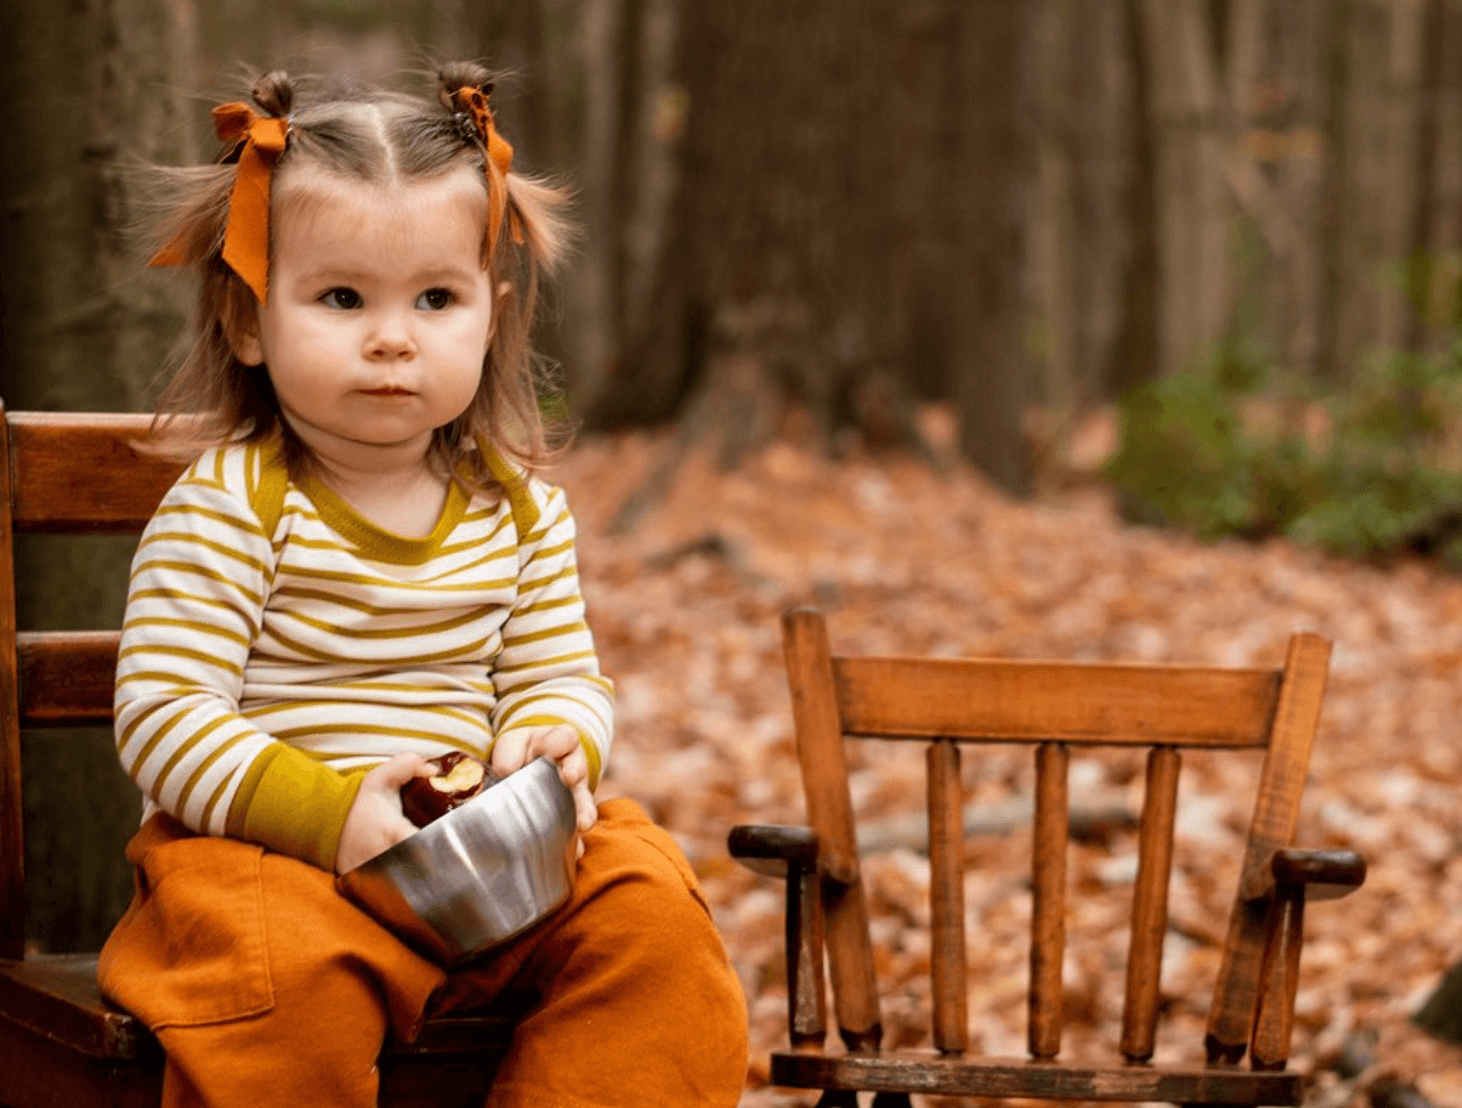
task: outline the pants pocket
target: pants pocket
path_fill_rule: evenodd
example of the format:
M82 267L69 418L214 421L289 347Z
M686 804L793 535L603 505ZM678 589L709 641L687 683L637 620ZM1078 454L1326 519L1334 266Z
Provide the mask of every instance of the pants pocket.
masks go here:
M196 1026L242 1019L269 1011L274 1003L265 930L261 870L262 848L234 839L160 833L153 820L136 836L127 853L136 870L137 894L105 945L99 959L99 982L103 992L155 1030L172 1026Z

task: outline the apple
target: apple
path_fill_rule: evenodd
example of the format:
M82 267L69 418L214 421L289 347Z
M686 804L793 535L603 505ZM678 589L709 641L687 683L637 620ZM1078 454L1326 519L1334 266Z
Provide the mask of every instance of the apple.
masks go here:
M497 781L481 760L464 753L452 752L432 760L438 771L429 777L414 777L401 788L402 809L405 816L418 827L424 827L477 795Z

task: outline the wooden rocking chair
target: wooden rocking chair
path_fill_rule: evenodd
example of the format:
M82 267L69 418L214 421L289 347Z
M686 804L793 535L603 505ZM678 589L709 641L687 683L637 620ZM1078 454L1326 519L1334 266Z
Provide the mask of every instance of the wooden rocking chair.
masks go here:
M26 956L21 728L110 723L119 634L115 629L84 632L17 632L12 536L15 532L139 534L183 465L134 450L133 444L145 438L151 418L145 415L6 413L0 404L0 1104L8 1108L145 1108L159 1103L164 1055L144 1025L99 996L95 953ZM397 1108L481 1104L516 1022L506 1014L430 1019L414 1044L388 1043L381 1059L381 1104Z
M1303 851L1290 847L1326 682L1330 643L1317 634L1295 634L1281 670L1196 667L832 656L821 615L802 609L784 617L785 643L809 827L741 826L730 832L730 852L757 870L786 878L786 951L790 1048L771 1055L773 1084L825 1090L820 1106L857 1106L855 1090L877 1090L876 1108L901 1108L916 1093L994 1098L1161 1101L1185 1104L1293 1105L1303 1098L1303 1077L1287 1070L1306 900L1346 894L1364 881L1364 860L1347 851ZM1149 748L1120 1048L1108 1065L1061 1061L1069 751L1091 744ZM1017 743L1032 747L1036 777L1027 1059L978 1057L968 1050L961 810L960 743ZM1263 769L1202 1049L1206 1062L1180 1066L1152 1065L1182 748L1264 751ZM883 1050L880 1006L847 777L844 739L851 736L927 743L933 1050ZM828 1048L823 955L830 969L840 1050Z

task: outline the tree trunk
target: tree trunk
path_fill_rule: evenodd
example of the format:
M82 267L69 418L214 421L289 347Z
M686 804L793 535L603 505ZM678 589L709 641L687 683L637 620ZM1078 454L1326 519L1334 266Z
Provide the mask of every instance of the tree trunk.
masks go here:
M1034 221L1035 317L1043 364L1039 401L1045 418L1038 429L1040 450L1058 448L1083 409L1106 398L1104 371L1113 357L1123 308L1122 284L1112 278L1125 264L1134 236L1125 205L1133 143L1132 80L1123 48L1125 29L1122 4L1048 0L1041 18L1041 92L1040 209Z
M1120 296L1118 320L1110 360L1106 363L1104 377L1105 395L1115 398L1158 375L1161 369L1161 350L1159 338L1158 232L1155 190L1156 164L1151 71L1145 46L1142 0L1121 0L1123 20L1123 59L1131 73L1132 93L1129 103L1132 126L1131 155L1123 175L1122 208L1129 244L1112 277Z
M1035 172L1034 57L1035 8L998 0L954 0L955 14L945 58L946 93L935 110L944 113L948 142L943 149L943 188L929 202L948 243L945 308L949 316L951 362L962 452L1001 487L1020 495L1030 490L1031 469L1023 441L1023 419L1027 399L1028 300L1025 279L1030 234L1027 195Z
M173 7L135 0L89 0L85 4L40 5L4 0L5 52L4 87L11 114L11 141L6 144L0 190L7 218L0 263L6 310L0 393L10 408L139 410L146 393L183 318L154 280L140 279L140 262L123 249L121 232L135 201L119 170L130 157L174 157L182 106L174 90L180 45ZM29 835L26 846L31 939L54 949L95 948L127 903L131 878L120 851L138 818L139 796L119 767L109 731L31 733L25 736L23 762ZM24 627L93 627L119 624L131 546L130 541L28 538L18 548L19 620Z
M663 159L667 140L682 143L679 173L663 166L637 184L630 247L638 251L626 272L623 347L589 417L595 427L652 421L685 411L689 437L710 436L728 462L778 432L789 409L801 409L825 437L853 423L875 434L896 434L894 413L883 402L898 331L890 274L894 234L889 217L898 167L884 78L893 55L891 0L788 4L765 0L732 5L688 4L680 12L677 82L659 85L656 113L664 138L637 126L639 148ZM664 32L646 24L644 58L664 58ZM668 225L660 216L673 196L674 206ZM643 121L650 113L638 105L633 117Z
M1163 372L1192 368L1210 354L1228 324L1230 208L1224 135L1225 102L1213 27L1207 0L1144 0L1142 11L1152 107L1158 234L1159 282L1163 293L1159 321Z
M1447 49L1447 0L1425 0L1422 27L1420 73L1414 99L1415 133L1411 179L1414 192L1406 252L1408 307L1405 329L1404 348L1418 352L1427 346L1428 324L1435 316L1433 305L1433 280L1439 244L1434 239L1441 152L1440 148L1443 75Z

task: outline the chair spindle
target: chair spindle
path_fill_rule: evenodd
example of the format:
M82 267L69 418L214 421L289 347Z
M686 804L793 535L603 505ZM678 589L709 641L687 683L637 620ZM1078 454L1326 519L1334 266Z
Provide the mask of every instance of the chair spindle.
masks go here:
M1287 1064L1294 1021L1294 1007L1303 934L1305 895L1303 891L1289 890L1290 895L1276 895L1271 911L1276 917L1270 941L1266 946L1260 976L1261 994L1250 1050L1251 1067L1257 1070L1283 1070Z
M933 1037L936 1048L945 1053L962 1053L968 1046L966 957L964 927L963 835L959 745L951 741L937 741L930 744L927 751L931 920L931 968L933 1003Z
M1064 743L1045 742L1036 747L1036 799L1034 827L1028 1045L1030 1055L1037 1060L1052 1060L1059 1054L1062 1031L1063 1010L1064 904L1066 877L1066 849L1069 833L1068 783L1069 751Z
M1159 746L1152 748L1147 763L1145 796L1139 835L1139 861L1135 887L1120 1051L1129 1063L1146 1063L1153 1055L1159 1000L1160 971L1167 920L1168 894L1181 755L1175 747Z

